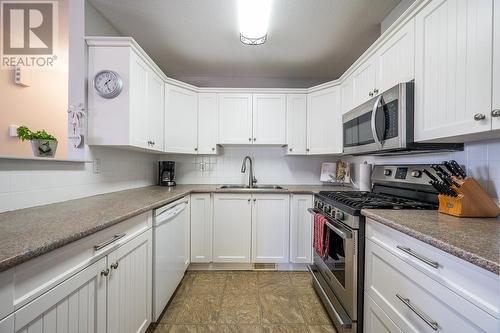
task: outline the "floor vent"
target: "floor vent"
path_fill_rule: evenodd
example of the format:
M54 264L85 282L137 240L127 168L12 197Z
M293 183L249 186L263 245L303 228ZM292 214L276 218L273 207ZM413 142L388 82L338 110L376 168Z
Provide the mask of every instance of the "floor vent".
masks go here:
M276 269L276 264L272 263L255 263L253 264L253 268L254 270L267 271L275 271Z

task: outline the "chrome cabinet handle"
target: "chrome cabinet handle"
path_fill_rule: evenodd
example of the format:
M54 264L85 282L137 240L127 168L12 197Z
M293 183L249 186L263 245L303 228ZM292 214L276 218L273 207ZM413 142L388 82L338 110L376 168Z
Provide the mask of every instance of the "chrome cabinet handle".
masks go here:
M215 151L215 147L212 147L212 151Z
M292 152L294 150L291 148L289 148L289 151Z
M114 237L110 239L99 244L94 246L94 250L97 251L118 240L126 235L126 233L122 233L122 234L112 236Z
M486 118L484 114L480 113L478 113L474 115L474 120L476 121L480 121L485 119Z
M194 151L198 151L198 148L196 147L195 146Z
M256 199L254 197L253 202L256 202Z
M253 138L254 143L256 140L256 138Z
M402 245L397 245L396 247L402 251L415 258L416 258L430 266L436 269L440 268L439 267L439 263L428 258L415 252L410 248L401 246Z
M250 197L248 200L249 204L251 201Z
M308 152L311 150L308 148L305 150Z
M396 297L412 311L417 315L428 325L435 331L437 331L439 327L438 323L418 308L414 305L411 303L410 299L404 297L399 294L396 294Z
M378 94L379 91L376 87L373 92L375 93L373 94Z
M107 277L109 274L110 271L107 267L104 271L103 269L100 273L102 277L103 276Z
M369 93L369 97L373 97L373 93L371 90Z
M115 269L116 270L118 268L119 264L120 263L116 262L115 263L110 265L111 269Z
M496 109L492 111L491 114L492 117L500 117L500 109Z
M247 140L251 142L252 140L252 138L250 138Z

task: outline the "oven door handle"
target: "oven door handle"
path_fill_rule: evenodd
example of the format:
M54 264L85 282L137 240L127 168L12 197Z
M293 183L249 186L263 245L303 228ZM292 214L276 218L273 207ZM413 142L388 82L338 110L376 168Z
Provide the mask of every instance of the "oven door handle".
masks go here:
M376 100L373 107L371 118L371 128L373 137L376 144L381 148L384 146L378 136L376 128L376 118L378 111L378 107L380 103L383 99L382 95L379 95Z
M308 211L312 214L319 214L326 218L329 222L325 222L326 226L336 233L339 236L343 239L347 239L352 238L352 235L348 234L332 224L330 219L319 211L319 210L312 208L308 208Z

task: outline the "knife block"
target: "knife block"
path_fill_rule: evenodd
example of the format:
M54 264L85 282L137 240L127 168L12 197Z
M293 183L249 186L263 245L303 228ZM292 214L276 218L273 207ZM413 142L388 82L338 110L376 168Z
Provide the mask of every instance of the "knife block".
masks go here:
M442 213L458 217L496 217L500 215L500 208L490 196L483 190L478 182L473 178L467 178L459 188L453 186L453 189L457 192L458 196L454 197L443 195L442 194L438 195L439 203L439 212Z

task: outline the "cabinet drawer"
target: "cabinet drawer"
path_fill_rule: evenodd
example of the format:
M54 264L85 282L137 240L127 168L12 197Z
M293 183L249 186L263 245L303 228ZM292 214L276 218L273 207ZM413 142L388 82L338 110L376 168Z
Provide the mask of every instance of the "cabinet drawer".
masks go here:
M485 270L425 243L375 221L370 219L366 219L366 237L383 248L395 255L406 263L417 269L487 312L494 317L499 318L499 301L498 297L500 290L499 277L493 273ZM430 262L437 263L437 268L433 267ZM412 252L414 255L407 253Z
M371 298L365 291L364 296L364 332L389 333L403 333L386 314L382 310Z
M0 320L8 315L14 311L14 269L10 269L0 273ZM0 332L4 332L1 329Z
M366 240L365 290L395 324L405 332L432 332L436 331L445 332L498 332L498 320L466 300L435 281L419 270L408 264L370 240Z
M112 250L118 247L137 235L150 228L152 223L151 211L137 216L136 216L84 238L69 244L15 267L14 298L14 305L16 310L29 302L107 254ZM100 244L102 245L111 240L112 242L98 250L95 250L95 246Z

